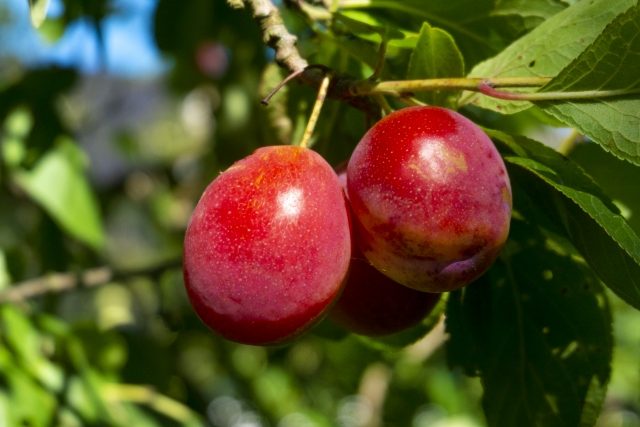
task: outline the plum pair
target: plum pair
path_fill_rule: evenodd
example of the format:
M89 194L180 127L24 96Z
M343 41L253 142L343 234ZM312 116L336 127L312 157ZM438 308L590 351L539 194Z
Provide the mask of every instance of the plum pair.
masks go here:
M265 147L235 164L213 181L203 195L194 212L186 233L184 251L184 276L188 295L198 315L211 328L229 340L258 345L280 344L294 339L315 325L329 310L347 276L353 250L359 250L373 266L393 281L422 292L442 292L462 287L479 277L495 260L508 232L511 207L511 192L504 165L491 141L475 124L457 113L436 107L413 107L393 113L379 122L365 135L349 160L347 189L354 215L353 222L359 246L352 249L349 208L336 174L321 156L309 149L291 146Z

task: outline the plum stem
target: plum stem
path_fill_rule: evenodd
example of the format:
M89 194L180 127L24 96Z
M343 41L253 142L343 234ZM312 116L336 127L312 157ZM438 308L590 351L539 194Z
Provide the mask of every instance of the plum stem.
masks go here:
M567 138L562 141L557 149L557 151L565 156L568 156L575 146L579 141L582 134L576 129L572 129L571 133Z
M329 85L331 79L331 75L327 73L324 77L321 83L316 100L313 107L312 111L300 144L299 143L300 147L307 148L309 147L310 140L326 97Z
M378 103L381 107L383 111L385 116L392 113L394 111L393 110L384 96L384 95L380 94L376 94L372 96L374 97L374 98Z
M399 98L401 102L409 106L424 106L429 105L425 103L420 101L414 97L410 96L403 96Z

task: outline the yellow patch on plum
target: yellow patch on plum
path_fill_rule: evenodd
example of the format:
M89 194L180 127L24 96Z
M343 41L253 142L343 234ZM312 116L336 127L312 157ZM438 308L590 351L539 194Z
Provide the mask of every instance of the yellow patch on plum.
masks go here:
M444 143L438 140L431 140L423 143L419 151L417 161L409 165L410 168L415 170L423 177L440 181L444 181L448 175L460 172L466 173L468 170L466 159L463 153L445 145Z

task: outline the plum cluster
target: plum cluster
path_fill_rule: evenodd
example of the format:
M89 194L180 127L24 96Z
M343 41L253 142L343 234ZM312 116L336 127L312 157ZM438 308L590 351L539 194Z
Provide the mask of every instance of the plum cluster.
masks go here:
M306 148L291 146L264 147L230 167L211 183L197 205L187 229L184 248L184 275L187 292L197 314L211 329L230 340L255 345L269 345L287 343L315 326L327 313L336 323L357 334L382 336L399 332L420 322L435 306L441 293L464 287L482 275L495 261L507 237L511 213L511 189L505 167L493 143L479 127L456 112L436 107L411 107L392 113L373 126L361 140L344 170L335 171L320 155Z

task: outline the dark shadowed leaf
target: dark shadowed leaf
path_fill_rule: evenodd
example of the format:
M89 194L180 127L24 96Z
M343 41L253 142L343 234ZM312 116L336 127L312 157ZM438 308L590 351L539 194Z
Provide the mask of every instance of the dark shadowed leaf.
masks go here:
M620 214L620 211L584 171L552 149L537 142L521 136L512 136L501 132L487 131L489 135L502 145L508 146L514 155L505 154L505 159L510 165L510 173L514 181L518 181L532 199L567 235L600 279L620 297L634 307L640 309L640 239Z
M514 220L509 241L501 257L480 281L452 293L447 311L447 330L452 336L447 346L450 366L462 366L468 374L481 376L484 387L483 405L489 427L508 427L592 426L596 422L609 378L612 353L611 320L607 300L599 281L583 264L548 249L543 235L522 220Z
M640 235L640 201L638 185L640 181L640 167L619 159L603 150L598 144L578 144L571 152L569 157L584 169L613 200L620 209L634 231Z

